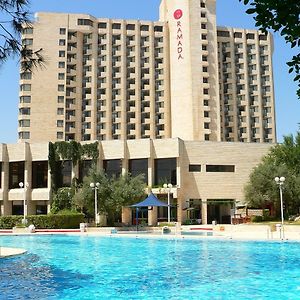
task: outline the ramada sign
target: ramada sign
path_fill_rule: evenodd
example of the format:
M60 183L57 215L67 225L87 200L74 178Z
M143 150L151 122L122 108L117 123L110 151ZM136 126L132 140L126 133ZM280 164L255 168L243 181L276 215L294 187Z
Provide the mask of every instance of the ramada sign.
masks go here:
M174 13L174 17L176 21L177 19L177 26L176 24L177 29L176 36L177 36L176 41L177 39L177 48L178 60L184 59L183 54L183 46L182 41L183 43L183 38L182 25L180 20L183 15L183 13L181 9L177 9Z

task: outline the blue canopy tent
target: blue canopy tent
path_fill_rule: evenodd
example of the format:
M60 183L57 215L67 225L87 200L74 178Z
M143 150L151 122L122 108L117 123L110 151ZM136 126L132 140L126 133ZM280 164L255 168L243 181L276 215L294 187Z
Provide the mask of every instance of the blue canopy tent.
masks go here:
M168 204L165 203L161 201L152 193L150 193L146 199L138 203L132 205L130 206L136 208L136 227L138 232L138 209L142 207L168 207Z

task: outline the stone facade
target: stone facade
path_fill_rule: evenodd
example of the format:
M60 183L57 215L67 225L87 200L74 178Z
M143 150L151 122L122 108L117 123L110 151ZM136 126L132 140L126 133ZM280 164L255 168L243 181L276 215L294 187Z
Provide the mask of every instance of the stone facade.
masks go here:
M147 163L146 171L148 180L147 184L149 189L165 202L167 191L163 187L162 180L170 181L173 185L170 191L171 202L174 206L172 214L172 220L182 222L188 218L201 219L203 223L211 222L212 218L220 222L229 222L226 217L230 216L231 210L237 204L242 204L244 200L243 188L247 181L251 171L259 162L262 156L268 152L271 144L187 141L179 139L165 139L161 140L141 139L142 140L116 141L105 141L99 142L100 157L98 161L98 168L102 167L105 161L112 160L120 160L121 172L129 171L131 160L146 159ZM47 168L47 179L43 188L32 188L35 176L33 170L34 163L48 161L48 143L21 143L16 145L0 144L0 164L1 168L0 199L1 215L7 215L12 214L14 207L23 206L24 196L24 190L18 186L11 188L11 181L15 180L12 176L12 166L14 162L24 162L24 170L22 174L18 173L19 181L28 182L28 187L25 192L29 215L39 213L39 206L46 206L49 212L51 182L49 169ZM166 212L159 209L155 209L149 212L148 221L153 224L166 219ZM165 163L165 159L174 159L172 174L167 165L163 171L166 176L159 174L158 168ZM131 211L123 210L123 223L131 223L132 219ZM78 176L78 169L72 171L72 176ZM194 211L192 216L190 211Z
M155 22L133 20L97 19L89 15L76 14L38 13L33 29L25 29L21 41L33 50L42 48L46 61L46 67L33 73L21 73L19 115L19 140L33 142L64 140L86 141L91 140L116 140L180 138L184 140L215 141L262 142L272 143L276 142L272 63L273 44L271 35L266 35L258 31L233 28L216 27L216 0L162 0L160 7L160 20Z

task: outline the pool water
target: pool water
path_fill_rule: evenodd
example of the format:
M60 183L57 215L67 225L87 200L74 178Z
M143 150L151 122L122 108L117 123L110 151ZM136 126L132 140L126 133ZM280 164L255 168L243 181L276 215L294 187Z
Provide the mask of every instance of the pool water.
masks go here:
M157 239L117 237L94 237L58 235L36 236L0 236L0 246L24 248L28 250L28 254L18 257L0 260L0 299L103 299L232 299L300 299L300 244L295 242L247 242L204 239Z

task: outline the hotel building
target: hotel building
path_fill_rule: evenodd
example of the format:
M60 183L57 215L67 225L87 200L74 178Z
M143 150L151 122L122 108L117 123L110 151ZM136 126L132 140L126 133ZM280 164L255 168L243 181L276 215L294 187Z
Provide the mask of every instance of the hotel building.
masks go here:
M204 225L215 220L220 223L230 223L233 210L237 204L244 203L243 189L251 171L276 141L272 64L273 41L271 36L255 30L221 27L216 26L216 0L161 0L159 21L152 21L99 19L89 15L75 14L38 13L33 28L24 28L21 43L34 50L42 48L46 61L45 68L21 73L19 113L19 143L15 145L0 144L0 214L23 214L25 197L29 214L48 213L51 201L50 192L51 182L48 164L48 141L74 141L82 142L97 141L100 155L97 164L98 168L117 175L128 171L133 174L145 173L145 182L159 198L167 195L161 183L171 183L172 220L182 222L187 219L199 219ZM73 168L71 163L64 163L64 186L69 186L73 177L81 178L84 172ZM154 209L148 213L149 225L166 219L166 211ZM132 217L129 211L123 210L123 223L131 223ZM25 190L19 187L19 182L26 182L30 185Z
M33 28L24 29L22 41L29 48L34 50L42 48L46 61L45 68L31 73L27 72L21 73L19 115L19 140L31 142L73 140L77 141L180 138L184 140L208 141L265 142L271 143L276 141L272 65L273 40L270 34L266 35L259 31L216 26L216 0L162 0L160 7L160 20L156 22L129 20L98 19L88 15L72 14L38 13Z

